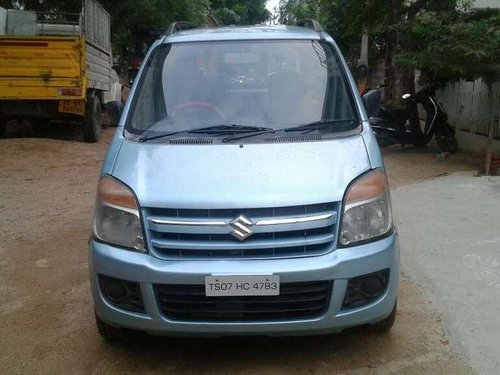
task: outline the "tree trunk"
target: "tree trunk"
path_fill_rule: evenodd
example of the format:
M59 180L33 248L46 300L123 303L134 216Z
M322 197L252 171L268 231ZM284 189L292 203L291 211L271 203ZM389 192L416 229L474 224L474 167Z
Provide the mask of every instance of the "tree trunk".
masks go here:
M362 95L366 91L367 87L368 75L368 45L369 41L368 30L366 25L364 25L363 30L361 41L360 54L360 58L358 62L358 75L359 73L358 82L358 90Z
M485 164L485 175L492 175L491 167L492 155L493 141L495 124L498 124L498 119L490 118L489 124L488 135L488 139L486 151ZM492 83L487 83L488 91L488 96L489 102L493 100ZM491 109L494 108L491 102L490 104L491 115L493 112Z
M393 58L396 52L396 47L398 44L398 34L393 30L389 30L386 35L385 66L385 84L389 85L385 88L385 100L389 103L393 103L397 101L396 94L396 72L393 66ZM388 4L389 9L387 10L391 18L391 24L395 25L399 23L403 12L401 0L391 0Z
M415 71L412 69L405 69L403 76L403 93L415 93Z
M403 87L404 93L415 93L415 71L412 69L405 69L403 77ZM407 10L407 22L410 23L413 21L421 9L428 5L429 0L415 0L409 7ZM403 38L402 45L403 43L403 49L408 48L410 49L415 43L415 41L410 33Z

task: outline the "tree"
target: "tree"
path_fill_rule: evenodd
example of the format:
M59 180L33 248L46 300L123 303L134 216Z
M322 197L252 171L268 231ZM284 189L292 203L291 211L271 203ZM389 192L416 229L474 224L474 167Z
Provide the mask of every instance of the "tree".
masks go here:
M266 8L266 0L254 0L250 1L240 0L211 0L211 6L214 11L214 15L218 18L221 23L228 25L232 24L245 25L251 25L261 23L269 19L270 15L269 11Z
M255 0L251 1L241 0L125 0L118 1L114 0L100 0L101 4L107 9L111 16L113 40L115 46L120 45L129 45L133 43L134 35L139 34L146 28L161 28L166 29L169 23L175 21L190 21L202 24L209 14L220 15L224 24L255 24L265 22L270 16L266 8L266 0ZM39 12L56 12L60 11L78 13L81 9L82 0L0 0L0 5L4 7L31 10Z
M410 2L402 0L280 0L280 20L286 24L305 16L319 16L320 21L334 37L346 56L351 66L355 66L360 53L359 48L362 33L368 33L370 37L369 53L370 61L384 57L389 81L394 81L395 66L404 70L404 91L414 91L414 68L418 67L429 77L445 81L459 77L464 78L486 70L493 71L497 69L491 62L495 55L492 51L496 48L494 35L494 29L499 30L494 18L477 24L477 13L471 13L466 6L469 0L415 0ZM475 33L483 33L482 45L474 50ZM470 55L474 60L458 58L462 52ZM478 72L472 72L472 67L476 68ZM486 63L487 55L490 62Z
M492 83L500 79L500 11L488 10L486 11L464 11L453 14L429 13L423 17L419 17L410 27L408 31L419 41L418 46L412 51L401 53L397 58L397 63L412 70L419 69L423 72L423 84L436 88L445 84L463 79L472 80L481 79L488 85L488 95L491 109L495 104L492 89ZM491 174L492 144L495 123L492 118L489 123L488 140L485 162L485 173Z
M397 64L411 69L418 69L422 71L424 84L438 86L463 79L471 80L482 79L486 82L490 83L500 79L500 11L474 11L462 12L458 11L453 13L437 12L429 12L416 18L414 22L405 26L400 31L409 33L417 43L412 50L402 51L396 58Z
M292 24L301 18L316 18L335 39L351 66L355 66L359 55L359 45L363 28L367 27L370 34L371 41L369 51L371 59L381 58L385 40L382 36L386 33L389 23L387 18L391 8L386 0L280 0L278 21L284 24Z
M319 21L325 21L327 18L320 17L321 1L319 0L280 0L278 8L278 22L282 24L287 24L287 25L295 23L298 20L308 18L316 18L321 20Z
M264 22L270 15L265 6L266 0L166 0L100 0L101 4L107 9L111 17L112 44L115 56L121 56L130 50L142 51L156 38L158 30L165 30L169 23L176 21L189 21L203 24L209 15L220 17L224 24L254 24ZM5 7L47 12L63 12L78 13L81 9L82 0L0 0L0 4Z

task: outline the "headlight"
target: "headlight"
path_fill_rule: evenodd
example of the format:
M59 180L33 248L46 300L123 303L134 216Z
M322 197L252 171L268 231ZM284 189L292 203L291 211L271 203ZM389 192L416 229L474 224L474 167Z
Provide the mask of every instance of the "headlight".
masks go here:
M105 176L99 181L93 224L93 232L95 237L102 241L144 252L145 250L142 227L139 212L139 207L134 193L125 185L112 177Z
M384 235L391 230L393 226L388 184L385 173L381 170L374 170L363 176L352 185L347 192L343 206L343 212L339 242L344 246L371 239Z

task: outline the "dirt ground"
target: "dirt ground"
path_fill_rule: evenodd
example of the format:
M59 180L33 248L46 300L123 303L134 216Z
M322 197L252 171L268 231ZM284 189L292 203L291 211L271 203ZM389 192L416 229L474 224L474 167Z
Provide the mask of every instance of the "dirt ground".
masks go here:
M376 335L357 328L337 335L291 338L267 338L263 337L207 339L140 337L133 341L117 345L108 345L96 332L89 289L87 260L91 215L99 169L114 128L104 129L104 139L98 144L88 144L74 140L75 129L55 129L50 139L29 138L29 127L13 135L21 138L0 139L0 374L160 374L168 373L191 374L377 374L473 374L467 363L452 351L440 318L432 309L422 290L403 273L396 325L388 335ZM435 158L435 149L419 150L394 147L385 150L385 159L393 188L452 172L471 169L473 165L464 157L457 155L444 159Z

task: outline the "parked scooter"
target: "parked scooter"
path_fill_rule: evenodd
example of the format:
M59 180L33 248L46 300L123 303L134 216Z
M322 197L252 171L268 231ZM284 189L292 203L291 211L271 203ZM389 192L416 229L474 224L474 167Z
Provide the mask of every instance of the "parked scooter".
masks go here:
M441 106L429 90L424 89L415 94L404 94L402 98L405 104L405 108L399 108L382 105L382 95L379 87L367 90L362 96L365 107L370 120L371 126L381 147L397 144L405 145L410 144L416 147L425 147L431 140L435 136L438 145L443 152L455 153L458 149L458 144L455 135L455 130L449 125L447 115L444 111ZM424 129L422 131L418 110L418 104L422 105L426 114Z

